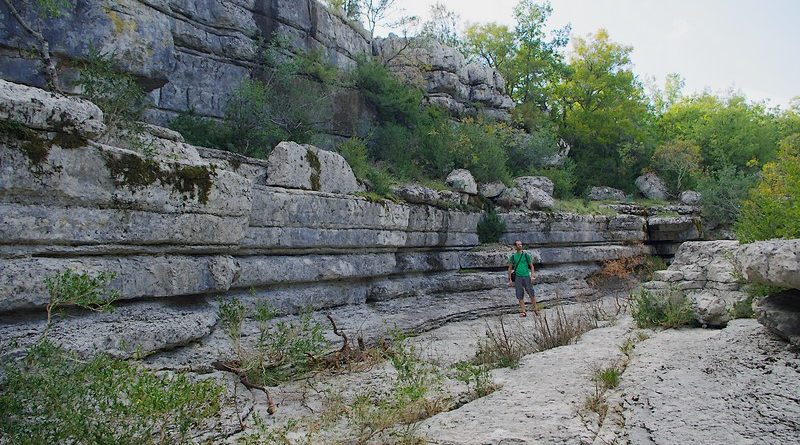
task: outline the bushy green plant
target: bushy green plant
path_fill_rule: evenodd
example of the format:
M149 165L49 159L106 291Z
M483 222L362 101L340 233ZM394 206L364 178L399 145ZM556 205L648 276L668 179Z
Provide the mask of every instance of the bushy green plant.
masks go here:
M506 229L506 224L498 215L494 207L493 207L486 211L477 226L477 232L479 240L482 244L495 243L499 241Z
M112 304L119 298L119 293L115 290L107 288L115 277L115 273L101 272L93 276L85 272L81 273L67 269L44 278L44 284L50 296L49 302L46 307L47 319L45 334L53 322L53 317L59 309L65 306L75 306L100 312L110 312L113 308Z
M5 443L23 444L68 443L160 444L187 443L190 433L218 414L222 388L209 380L193 382L185 374L157 375L128 362L113 359L101 354L87 361L80 360L45 339L29 349L22 360L7 363L0 379L0 435Z
M661 327L668 328L674 328L691 324L694 319L694 313L691 301L680 291L676 289L669 289L661 291L649 291L643 289L636 294L632 295L633 305L631 314L638 327L643 328Z
M423 116L422 103L423 95L422 91L405 83L395 76L381 64L374 60L369 60L361 60L353 74L355 84L375 107L379 118L383 122L393 122L409 128L415 127Z
M696 178L701 173L701 150L698 145L690 141L676 140L659 145L654 152L651 161L651 165L665 181L671 194L676 197L682 191L694 186Z
M362 139L354 137L339 145L337 150L345 159L351 167L356 177L369 185L371 191L381 197L386 197L390 195L393 178L387 171L370 162L366 145Z
M279 142L288 140L307 144L316 134L315 126L324 121L332 103L332 87L339 82L337 69L325 61L322 51L301 52L292 57L285 56L289 50L286 38L275 34L270 42L260 44L257 65L251 78L243 79L228 98L224 108L224 118L219 121L197 116L190 112L181 114L170 123L170 127L182 133L188 142L254 157L265 158Z
M234 140L230 133L230 128L223 122L197 115L192 109L188 111L182 112L169 123L169 128L179 132L184 138L187 143L197 146L221 149L228 151L235 151Z
M800 132L781 141L776 161L767 163L763 166L758 184L752 189L742 207L741 214L735 226L735 232L739 240L744 243L760 240L779 238L791 239L800 237Z
M145 143L142 137L146 130L145 124L140 121L142 115L147 105L147 97L143 89L132 75L116 70L115 54L105 54L92 50L87 60L80 69L77 85L81 91L81 95L98 106L103 112L104 120L110 132L115 132L137 150L148 156L152 156L152 147Z
M531 174L537 176L544 176L550 179L553 183L554 189L553 196L558 199L570 199L575 197L574 191L577 181L575 174L575 162L571 159L566 159L560 167L549 167L532 170Z
M698 189L702 194L701 202L703 211L704 223L711 227L731 227L739 216L743 202L754 182L754 176L738 170L732 166L727 166L720 170L702 177L698 181Z
M456 379L465 383L470 388L472 393L478 398L483 397L491 393L496 389L496 385L492 381L488 367L482 365L478 365L468 362L460 362L453 365L456 372Z
M234 344L236 360L226 367L244 377L250 384L271 386L304 375L316 365L316 361L329 344L325 338L320 324L314 321L309 311L301 314L296 321L281 320L274 322L277 313L267 302L259 302L251 312L240 301L236 299L220 303L218 311L220 321L225 332ZM242 347L241 342L242 325L249 316L256 322L259 333L255 347Z

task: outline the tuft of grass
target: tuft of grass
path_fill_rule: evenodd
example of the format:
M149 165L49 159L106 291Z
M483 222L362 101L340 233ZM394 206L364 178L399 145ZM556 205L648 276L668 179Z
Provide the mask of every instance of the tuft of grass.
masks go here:
M597 325L592 323L592 319L581 314L567 316L561 304L555 307L550 316L545 310L540 315L534 318L533 335L533 340L540 350L545 350L567 345L571 344L581 335Z
M593 380L605 389L612 389L618 387L620 380L622 371L617 367L612 365L604 368L598 369L594 372Z
M487 323L485 335L478 343L478 348L474 360L474 364L498 368L518 368L521 357L539 350L534 335L518 323L510 326L506 321L505 317L501 316L494 324Z
M682 291L672 288L666 290L653 292L642 289L638 294L631 295L633 302L632 316L639 328L650 328L654 327L675 328L692 324L695 317L691 302Z

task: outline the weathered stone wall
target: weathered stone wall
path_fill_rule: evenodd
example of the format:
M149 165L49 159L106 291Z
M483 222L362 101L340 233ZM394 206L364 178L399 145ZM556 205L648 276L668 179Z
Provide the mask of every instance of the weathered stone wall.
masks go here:
M126 300L187 297L197 298L230 292L270 299L283 311L291 312L309 304L318 308L391 299L412 294L485 289L504 285L508 247L473 253L479 242L476 229L483 213L387 201L376 202L354 195L280 187L266 184L283 184L278 153L266 162L186 145L177 134L153 127L147 137L156 155L151 160L123 147L125 141L106 134L107 145L94 140L102 125L102 113L89 103L73 99L67 113L55 113L64 107L63 98L52 95L29 96L37 90L1 81L6 96L23 99L6 101L1 110L5 118L0 163L0 312L40 308L48 301L42 278L67 268L117 273L113 285ZM585 279L604 260L647 253L645 219L634 215L594 216L517 211L503 214L508 230L503 241L523 239L542 268L540 282L554 284ZM357 184L345 162L311 147L285 144L286 160L314 152L314 159L322 159L317 181ZM315 185L321 190L332 190L327 183ZM296 187L313 188L303 182Z
M86 59L92 49L114 56L121 69L135 75L150 93L154 105L147 114L149 122L164 125L180 112L191 110L201 116L222 117L228 96L259 62L259 45L271 40L275 32L286 39L292 51L321 50L328 61L343 70L354 67L358 57L373 56L371 38L359 25L345 21L315 0L77 0L74 8L59 18L43 21L42 31L58 61L65 83L75 77L75 63ZM7 10L5 4L0 3L0 78L34 86L44 86L39 62L29 51L31 40ZM506 114L512 103L502 90L502 80L496 72L475 65L467 72L462 57L460 61L448 59L440 70L460 73L459 94L451 97L455 108L463 108L474 102L482 104L489 114ZM319 130L328 135L346 137L363 133L375 115L358 91L342 88L336 90L324 114L330 119L319 124ZM420 84L435 98L440 96L440 82ZM36 20L32 11L21 11L32 23Z

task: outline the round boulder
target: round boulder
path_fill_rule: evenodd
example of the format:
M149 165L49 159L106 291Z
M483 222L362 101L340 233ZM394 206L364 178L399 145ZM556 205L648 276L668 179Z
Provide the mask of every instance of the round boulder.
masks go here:
M526 191L532 188L537 188L545 192L552 197L554 190L554 184L549 178L542 176L523 176L515 179L515 185L522 190Z
M416 184L406 184L392 188L392 194L409 203L418 204L427 204L432 205L441 200L441 196L438 191Z
M524 193L515 187L507 188L501 192L501 194L493 200L501 207L510 209L519 207L524 204L523 196L524 198Z
M662 179L653 172L649 172L639 177L634 182L642 194L649 199L664 200L668 199L668 194L666 185Z
M447 186L451 187L455 191L475 195L478 193L478 189L477 184L472 174L467 169L455 169L447 176L446 181Z
M503 182L499 181L495 181L488 183L483 183L479 185L479 194L484 197L489 199L496 198L501 195L506 188L507 188Z
M702 196L699 192L688 190L686 191L683 191L680 195L680 202L685 205L696 205L700 204Z
M594 201L604 201L608 200L617 201L623 201L626 199L626 195L624 191L614 188L606 186L602 186L598 187L592 187L588 195L588 199Z

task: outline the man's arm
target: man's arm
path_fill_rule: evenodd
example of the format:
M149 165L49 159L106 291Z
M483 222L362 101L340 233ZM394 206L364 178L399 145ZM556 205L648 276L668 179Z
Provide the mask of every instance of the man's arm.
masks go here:
M534 264L530 258L529 256L529 265L531 281L535 281L535 277L534 270L535 272Z

